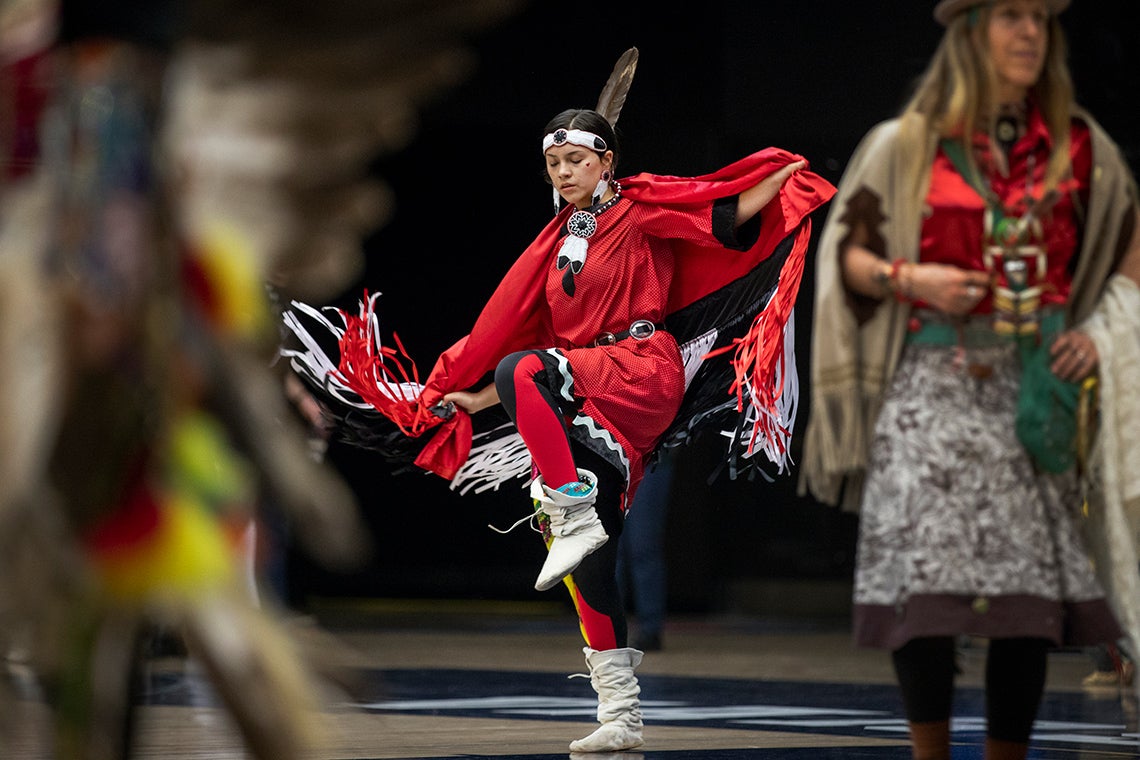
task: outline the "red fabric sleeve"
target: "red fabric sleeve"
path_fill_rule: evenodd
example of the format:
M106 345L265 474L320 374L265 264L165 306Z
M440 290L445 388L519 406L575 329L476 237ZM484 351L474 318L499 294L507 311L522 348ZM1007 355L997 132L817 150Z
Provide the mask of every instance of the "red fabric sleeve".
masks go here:
M746 253L731 251L717 245L706 246L682 241L675 243L676 267L668 307L670 313L690 304L749 272L761 260L769 256L779 242L795 231L807 216L832 198L835 187L818 175L805 168L793 174L780 191L778 203L770 203L760 212L761 226L758 239ZM693 178L640 174L622 181L623 193L634 200L648 203L685 205L737 195L786 165L802 160L801 156L776 148L769 148L748 156L713 173Z

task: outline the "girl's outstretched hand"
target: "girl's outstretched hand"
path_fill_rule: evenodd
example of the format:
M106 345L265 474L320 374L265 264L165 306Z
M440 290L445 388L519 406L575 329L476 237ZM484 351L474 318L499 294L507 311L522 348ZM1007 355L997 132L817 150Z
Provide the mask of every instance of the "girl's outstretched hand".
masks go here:
M807 160L800 160L789 164L772 173L753 186L740 194L737 207L736 223L738 227L750 219L776 197L783 186L794 173L807 166Z
M454 391L444 395L442 400L445 404L451 403L468 413L472 414L499 403L499 398L495 384L491 383L476 392L464 391Z

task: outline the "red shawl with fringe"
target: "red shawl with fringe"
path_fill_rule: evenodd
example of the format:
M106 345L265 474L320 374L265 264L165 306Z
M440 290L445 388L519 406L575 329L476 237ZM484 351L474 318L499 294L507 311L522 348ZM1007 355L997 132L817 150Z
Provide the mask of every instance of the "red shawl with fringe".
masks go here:
M421 434L435 425L439 428L415 461L417 465L450 480L466 460L471 447L472 429L470 416L460 410L446 422L426 411L450 391L469 388L494 369L500 359L513 352L541 346L539 337L544 335L542 302L547 271L570 209L566 209L551 221L511 267L479 315L471 331L440 356L427 379L418 403L411 435ZM762 210L759 237L750 249L727 256L708 257L708 249L678 241L674 246L676 267L667 310L671 313L694 302L748 273L756 264L769 256L780 241L799 231L794 250L782 270L778 291L745 343L738 348L736 360L770 372L782 354L782 331L798 291L808 239L803 221L831 198L836 189L821 177L805 169L792 174L777 197ZM692 204L737 195L774 172L803 157L771 147L748 156L713 173L697 177L664 176L642 173L621 181L622 193L634 202L658 204Z

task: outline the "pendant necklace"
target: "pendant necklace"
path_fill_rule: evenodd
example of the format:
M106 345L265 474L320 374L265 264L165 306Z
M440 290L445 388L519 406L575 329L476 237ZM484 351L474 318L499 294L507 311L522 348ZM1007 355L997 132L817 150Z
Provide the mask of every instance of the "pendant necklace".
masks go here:
M593 205L587 208L574 211L566 222L566 235L558 252L556 260L556 269L564 272L562 280L563 290L568 296L573 297L575 292L574 275L580 273L585 263L588 246L588 239L597 231L597 216L615 205L621 198L620 185L613 196L606 202Z

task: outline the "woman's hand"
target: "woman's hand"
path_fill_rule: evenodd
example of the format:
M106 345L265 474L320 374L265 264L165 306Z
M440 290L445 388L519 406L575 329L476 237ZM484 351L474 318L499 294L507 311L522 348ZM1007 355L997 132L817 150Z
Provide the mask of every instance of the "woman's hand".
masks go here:
M472 414L499 403L500 401L495 384L491 383L477 392L461 391L455 391L444 395L442 401L446 403L452 403L467 413Z
M986 295L990 287L990 276L982 271L962 269L956 266L934 263L909 263L902 266L898 275L898 287L901 293L910 300L920 300L949 315L961 316L970 313Z
M1092 374L1098 366L1099 358L1095 343L1087 334L1078 330L1067 330L1057 336L1050 348L1051 369L1056 376L1068 382L1079 382Z

